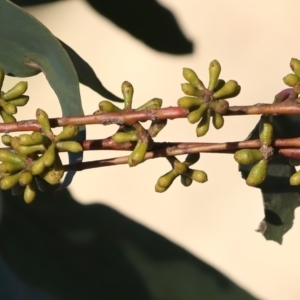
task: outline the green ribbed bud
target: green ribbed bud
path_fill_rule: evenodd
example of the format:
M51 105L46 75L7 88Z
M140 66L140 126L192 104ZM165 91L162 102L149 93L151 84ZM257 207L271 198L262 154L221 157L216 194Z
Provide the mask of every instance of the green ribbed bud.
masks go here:
M24 93L26 92L27 88L27 82L23 81L22 81L18 83L15 86L7 92L2 95L2 98L5 100L9 100L14 99L20 96Z
M210 109L208 109L197 126L196 129L197 138L198 137L204 136L208 131L209 130L210 118L210 113L211 115Z
M49 118L46 112L41 109L37 109L36 113L36 117L39 124L41 125L43 132L47 137L51 138L53 137L53 133L52 133L50 124L49 119Z
M183 186L187 187L191 185L193 181L190 177L183 175L179 176L181 177L181 182Z
M224 123L224 117L221 115L217 113L214 113L212 119L213 126L217 129L219 129L223 127Z
M56 148L60 150L63 150L75 153L82 152L83 150L82 145L79 143L75 141L64 141L56 143Z
M300 78L295 74L291 73L292 74L289 74L283 78L284 83L289 86L292 87L297 83L300 82Z
M52 143L47 149L43 155L42 154L42 159L45 166L48 167L52 166L54 163L56 156L56 147L55 143Z
M184 175L188 176L189 177L193 180L200 183L205 183L208 179L207 175L204 171L198 170L189 169Z
M17 154L5 149L0 149L0 161L6 163L4 162L8 162L14 164L19 164L23 163L23 161L21 157Z
M24 199L27 204L30 204L35 198L37 194L37 187L35 181L31 181L26 187L24 193Z
M171 185L175 179L178 175L178 174L174 169L160 177L157 182L155 187L155 191L158 192L163 192L167 190Z
M136 140L138 139L136 131L132 131L130 132L118 132L113 135L112 138L116 143L122 143L138 141Z
M41 144L44 142L44 137L42 133L38 132L33 132L33 133L29 135L30 134L23 134L19 135L19 141L20 145L25 146L31 146Z
M54 140L55 142L59 142L63 140L67 140L77 135L79 130L78 127L78 126L73 125L69 125L65 127L64 127L62 131L56 136L55 136Z
M6 134L2 136L1 139L3 144L7 146L10 146L11 144L11 139L12 137L10 135Z
M37 175L42 173L43 171L44 173L45 167L44 162L42 156L40 157L36 160L34 162L31 167L31 171L33 175Z
M33 176L31 172L27 170L24 170L21 174L19 179L19 183L21 186L25 186L31 183L33 179Z
M148 142L139 141L137 145L133 151L128 158L128 163L130 167L136 166L137 165L144 161L145 156L147 151L148 146Z
M15 117L11 115L6 113L5 111L1 109L0 112L2 118L4 122L4 123L15 122L16 122L16 121Z
M255 149L241 149L243 150L238 150L234 155L234 159L239 163L246 165L252 164L261 160L263 157L262 153L259 150Z
M253 166L247 178L246 183L250 186L256 186L262 183L265 179L267 175L268 164L265 160L261 160Z
M184 109L188 109L192 107L199 106L202 104L203 100L201 98L189 97L185 96L178 99L177 104L178 106Z
M210 63L209 68L209 80L208 89L211 91L213 91L216 85L221 71L221 67L220 63L216 60L214 60Z
M199 160L200 156L200 154L198 153L190 153L192 154L188 154L186 158L184 163L188 166L190 166L194 164Z
M100 102L98 106L101 113L102 112L121 112L122 110L111 102L106 100L104 100Z
M182 91L187 95L198 97L201 97L202 93L199 89L195 88L192 84L188 83L184 83L182 84L181 85Z
M29 99L29 96L24 95L21 97L19 97L15 99L11 100L5 100L7 101L11 104L15 105L16 106L24 106L28 103Z
M213 95L216 99L220 99L231 98L237 96L240 92L241 88L235 80L230 80L225 83L225 84L220 90L216 91Z
M25 164L24 162L16 163L9 162L5 162L5 163L0 164L0 173L9 173L7 174L15 173L19 171L24 169L25 168Z
M188 168L188 166L184 163L181 162L177 160L175 160L174 163L174 168L177 173L177 174L181 175L186 172L187 172Z
M139 107L140 108L135 109L136 111L140 111L146 109L157 109L161 108L163 101L163 100L158 98L154 98L150 100L146 102L146 103Z
M183 77L193 86L199 90L201 90L205 89L205 87L201 80L200 80L195 72L191 69L187 68L183 68Z
M197 122L207 114L208 109L208 105L207 103L203 103L199 108L195 110L190 112L188 116L188 121L192 124L196 123Z
M225 80L221 79L218 79L218 80L214 88L213 92L215 92L222 88L225 84Z
M223 99L219 100L218 100L211 103L211 106L216 114L224 115L228 111L229 105L228 101L227 101Z
M262 144L266 144L264 145L269 146L272 144L273 136L273 126L271 123L267 122L261 122L259 128L259 138Z
M0 105L4 110L7 114L11 115L16 113L17 111L17 109L15 105L5 101L2 99L0 99Z
M299 77L300 77L300 61L297 59L296 58L292 58L290 62L290 66L293 72Z
M5 176L5 177L1 179L0 184L1 189L6 190L10 189L11 188L16 184L18 183L20 176L21 173L19 171L19 173L11 175Z
M127 81L123 82L123 83L121 88L124 100L124 109L131 109L132 105L132 101L133 95L134 90L132 84Z

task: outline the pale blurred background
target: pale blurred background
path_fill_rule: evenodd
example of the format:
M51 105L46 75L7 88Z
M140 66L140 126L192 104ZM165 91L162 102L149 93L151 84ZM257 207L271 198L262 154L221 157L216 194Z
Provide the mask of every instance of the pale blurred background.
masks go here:
M193 68L206 83L208 79L208 65L212 59L218 59L222 66L221 78L237 80L242 87L241 95L229 101L234 105L272 102L275 94L284 88L282 77L290 72L289 63L291 57L300 57L297 22L299 1L293 0L262 1L216 0L207 1L185 0L178 1L166 0L158 1L174 13L186 36L194 42L195 50L192 55L174 56L155 52L97 13L83 0L70 0L26 9L46 25L54 34L72 47L91 64L105 86L120 96L120 85L126 79L135 86L134 103L137 107L153 97L163 98L165 106L174 106L182 94L179 84L183 82L182 67ZM268 241L255 231L264 216L260 190L246 186L237 169L237 165L231 155L203 154L195 167L206 171L210 180L204 184L194 184L188 188L183 187L177 179L166 193L159 194L154 191L156 180L170 168L166 159L156 159L130 169L126 165L92 170L77 173L71 187L72 194L82 203L100 202L105 203L172 240L215 267L260 299L277 300L300 300L300 236L300 216L297 210L294 226L284 237L283 245ZM156 141L207 141L216 142L244 140L256 123L259 116L225 118L225 128L217 132L213 127L204 138L196 139L195 128L185 120L173 120L157 137ZM41 107L53 118L61 115L58 101L43 75L28 79L31 100L27 107L19 110L18 120L34 118L36 108ZM102 98L82 85L81 92L86 114L93 114ZM114 133L118 126L93 126L88 127L88 139L104 138ZM93 151L85 154L85 161L117 156L125 153ZM7 88L17 80L12 78L5 81Z

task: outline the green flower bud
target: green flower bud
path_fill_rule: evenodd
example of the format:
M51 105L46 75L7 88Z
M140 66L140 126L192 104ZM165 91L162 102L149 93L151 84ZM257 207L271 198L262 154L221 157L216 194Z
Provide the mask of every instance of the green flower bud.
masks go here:
M27 82L23 81L22 81L18 83L15 86L7 92L2 95L2 98L5 100L9 100L14 99L20 96L24 93L26 92L27 88Z
M188 117L188 121L192 124L193 124L200 121L199 120L207 114L208 109L208 105L207 103L203 103L199 108L189 113Z
M212 122L215 128L218 129L222 128L224 124L224 120L223 116L217 113L214 113L213 115Z
M210 109L208 109L197 126L196 131L197 137L203 136L207 133L209 129L210 119L210 113L211 115Z
M211 103L211 107L212 107L215 113L222 115L226 114L227 110L228 112L229 105L228 101L227 101L223 99L219 100L217 100Z
M234 157L235 160L239 163L246 165L252 164L261 160L263 157L262 153L259 150L255 149L243 149L235 152Z
M184 163L188 166L190 166L194 164L199 160L200 156L200 154L198 153L190 153L192 154L188 154L186 158Z
M156 183L155 187L155 191L159 193L162 193L166 191L168 189L161 187Z
M187 187L191 185L193 181L190 177L183 175L179 176L181 177L181 182L183 186Z
M163 102L162 99L156 98L154 98L148 101L144 104L138 108L137 107L136 111L140 111L146 109L157 109L161 108Z
M132 105L132 101L133 95L134 90L132 84L127 81L123 82L123 83L121 88L124 99L124 109L131 109Z
M252 186L256 186L262 183L265 179L267 175L268 164L265 160L261 160L255 164L250 171L246 181L247 185Z
M218 80L214 88L213 92L215 92L222 88L225 84L225 81L222 79L218 79Z
M17 109L15 105L7 102L1 99L0 100L0 105L4 110L7 114L11 115L16 113L17 111Z
M183 76L191 85L200 90L201 90L205 89L205 87L201 80L200 80L195 72L191 69L187 68L183 68Z
M148 146L148 142L139 141L137 145L133 151L128 158L128 163L130 167L136 166L137 165L144 161L145 156L147 151Z
M11 100L6 100L11 104L12 104L16 106L22 106L26 105L29 100L29 96L24 95L21 97L19 97L15 99Z
M30 204L35 198L37 194L37 190L36 183L33 181L26 185L26 187L24 193L24 199L27 204Z
M31 135L27 134L23 134L19 135L19 144L23 146L31 146L41 144L44 142L44 137L42 133L38 132L33 132Z
M6 190L7 190L11 188L17 183L18 183L20 176L21 173L19 171L19 173L11 175L5 176L5 177L1 179L0 184L1 189Z
M12 137L10 135L6 134L2 136L1 139L3 144L7 146L10 146L11 144L11 139Z
M46 167L49 167L53 165L56 157L56 147L55 143L52 143L45 152L42 156L42 158L43 162Z
M5 162L5 163L0 164L0 173L9 173L7 174L15 173L19 171L24 169L25 168L25 164L24 162L16 163L9 162Z
M46 112L41 109L37 109L36 113L36 117L39 124L41 125L43 132L47 137L52 138L53 136L51 129L50 122L49 123L49 118Z
M261 122L259 128L259 138L262 144L269 146L272 144L273 136L273 127L271 123L267 122Z
M183 173L187 172L188 168L188 166L184 163L181 162L177 160L175 160L174 163L174 168L177 173L178 174L182 175Z
M25 186L31 183L33 179L33 177L32 173L28 170L24 170L21 174L19 179L19 183L21 186Z
M191 84L189 83L184 83L182 84L181 85L182 91L187 95L198 97L200 97L202 94L202 92L200 91Z
M4 122L4 123L15 122L16 122L16 121L15 117L11 115L6 113L5 111L1 109L0 112L2 118Z
M188 109L192 107L199 106L202 104L203 100L201 98L189 97L188 97L185 96L178 99L177 104L178 106L184 109Z
M290 64L290 66L293 72L299 77L300 77L300 61L298 59L294 58L292 58Z
M121 112L122 110L111 102L106 100L102 101L101 101L98 106L101 113L102 112Z
M300 82L300 78L296 75L292 73L290 74L289 74L283 78L284 83L289 86L292 87L297 83Z
M300 185L300 171L297 171L297 172L293 174L290 178L290 185L294 186L299 185Z
M178 174L175 170L171 170L171 171L165 174L159 178L156 185L157 187L165 189L164 191L168 189L171 185L175 179L177 176L178 178ZM157 192L157 188L155 188L156 190Z
M208 179L207 175L204 171L198 170L189 169L184 175L188 176L189 177L193 180L200 183L205 183Z
M32 154L37 152L41 152L45 151L45 149L44 145L40 144L40 145L25 146L21 146L21 145L16 148L12 145L15 150L19 152L19 153L23 155L27 155Z
M0 161L6 163L4 162L8 162L14 164L19 164L23 163L23 161L21 157L17 154L6 149L0 149Z
M78 126L73 125L69 125L65 127L64 127L61 133L60 133L54 138L55 142L59 142L60 141L69 139L77 135L79 130L78 127Z
M210 63L209 68L209 82L208 89L211 91L213 91L216 85L221 71L221 67L220 63L216 60L214 60Z
M75 141L64 141L56 143L56 148L60 150L63 150L75 153L84 151L83 150L81 144Z
M45 169L45 166L42 156L40 157L36 160L34 162L31 167L31 171L33 175L37 175L43 173Z
M165 127L167 123L167 119L163 120L153 120L148 130L149 135L152 137L152 138L157 136L160 131Z
M64 172L65 171L58 171L50 170L46 172L42 174L41 173L42 178L48 182L49 184L53 185L58 184L63 176Z
M237 96L240 92L241 88L235 80L228 80L230 81L226 82L224 86L213 94L213 96L217 99L231 98Z
M133 131L129 132L118 132L113 135L112 138L116 143L123 143L137 141L138 138L137 135L136 131Z

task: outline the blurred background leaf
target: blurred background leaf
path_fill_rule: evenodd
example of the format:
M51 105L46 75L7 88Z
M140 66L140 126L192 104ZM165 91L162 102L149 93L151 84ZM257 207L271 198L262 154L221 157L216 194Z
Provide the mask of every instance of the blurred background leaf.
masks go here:
M136 38L143 42L148 46L158 51L179 55L184 54L189 54L193 52L193 43L186 38L173 14L167 9L154 0L132 0L128 1L120 0L87 0L88 3L100 14L106 17L118 26L129 33ZM29 6L55 2L58 0L13 0L14 3L20 6Z
M109 207L101 204L82 205L78 203L66 189L62 191L61 197L55 198L52 193L58 187L52 187L52 191L46 194L40 193L35 201L27 206L21 196L12 196L10 191L4 191L0 194L3 201L3 209L0 230L0 253L13 272L27 284L59 299L170 299L174 300L211 299L255 299L225 276L215 269L157 233L135 222ZM0 277L5 277L2 269Z

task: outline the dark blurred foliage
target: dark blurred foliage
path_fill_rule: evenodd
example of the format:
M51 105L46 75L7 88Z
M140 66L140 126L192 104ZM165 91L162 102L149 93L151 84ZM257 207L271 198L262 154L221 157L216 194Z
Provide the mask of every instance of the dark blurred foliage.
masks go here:
M100 14L106 17L121 28L127 31L136 38L142 41L148 46L158 51L179 55L182 54L190 54L193 50L193 44L184 35L172 13L167 9L154 0L87 0L88 3ZM48 3L57 1L53 0L13 0L13 2L21 6L29 6ZM101 38L101 34L105 32L99 32L99 38Z
M82 205L78 203L66 189L61 192L61 197L57 198L53 197L54 191L57 187L53 187L51 191L46 194L40 193L35 201L29 205L25 204L21 196L12 196L11 191L2 191L0 195L3 202L0 230L0 254L11 269L25 284L37 288L55 299L106 299L110 300L133 299L188 300L209 299L248 300L255 299L218 271L160 235L130 219L109 207L100 204ZM6 269L0 268L0 291L3 290L1 278L7 276L3 273ZM31 299L23 297L14 299Z

